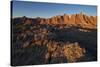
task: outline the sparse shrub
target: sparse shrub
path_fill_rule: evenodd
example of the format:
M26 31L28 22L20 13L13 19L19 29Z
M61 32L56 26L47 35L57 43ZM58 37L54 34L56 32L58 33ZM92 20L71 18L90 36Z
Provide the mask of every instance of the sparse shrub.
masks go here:
M83 55L84 57L85 49L81 48L78 44L79 43L73 43L75 44L71 44L64 46L64 54L66 57L68 61L69 62L73 62L77 61L77 59L81 58Z
M22 47L25 48L29 46L29 42L27 41L24 43L23 43Z
M66 60L69 62L76 62L79 58L83 57L86 52L86 50L85 49L80 47L78 43L79 42L72 43L68 43L70 42L64 43L61 42L57 43L59 42L54 42L50 41L50 43L49 41L47 45L48 51L46 55L46 57L49 53L49 57L48 58L52 57L51 58L51 59L56 58L64 57L62 58L66 57ZM61 46L62 43L64 45ZM47 60L47 59L45 56L46 60ZM59 43L60 45L58 45Z

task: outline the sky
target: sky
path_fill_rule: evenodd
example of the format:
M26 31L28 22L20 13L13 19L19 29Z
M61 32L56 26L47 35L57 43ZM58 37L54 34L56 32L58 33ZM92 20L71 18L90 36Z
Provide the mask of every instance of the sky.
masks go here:
M35 18L36 17L40 17L47 18L58 15L70 14L74 14L82 12L88 15L96 16L97 14L97 6L91 5L81 5L77 4L79 5L73 4L63 4L59 3L61 4L55 3L50 3L36 2L21 1L13 1L12 4L12 8L11 6L12 10L12 17L20 17L25 16L33 18L34 17Z

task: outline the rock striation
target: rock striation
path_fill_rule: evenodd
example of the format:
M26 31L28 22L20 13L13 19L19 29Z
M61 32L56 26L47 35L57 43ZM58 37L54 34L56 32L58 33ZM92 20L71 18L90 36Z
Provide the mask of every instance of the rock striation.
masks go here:
M81 12L82 13L77 14L73 14L69 15L65 14L62 16L58 15L60 16L56 16L46 19L41 19L40 24L47 24L51 25L62 24L63 25L64 24L68 26L77 26L85 28L96 28L97 26L97 22L96 24L97 20L97 16L90 16L86 15Z

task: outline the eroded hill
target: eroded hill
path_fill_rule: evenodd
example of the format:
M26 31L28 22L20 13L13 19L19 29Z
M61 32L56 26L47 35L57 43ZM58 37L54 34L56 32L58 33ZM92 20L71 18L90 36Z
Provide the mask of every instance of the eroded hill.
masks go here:
M96 61L97 59L97 23L97 17L84 15L85 14L80 13L80 14L67 15L65 14L62 16L57 16L45 19L46 18L28 18L24 16L25 17L13 18L12 21L12 48L11 46L12 52L11 56L12 58L12 65L22 65L35 64L33 65L40 64L58 63L76 62L91 61Z

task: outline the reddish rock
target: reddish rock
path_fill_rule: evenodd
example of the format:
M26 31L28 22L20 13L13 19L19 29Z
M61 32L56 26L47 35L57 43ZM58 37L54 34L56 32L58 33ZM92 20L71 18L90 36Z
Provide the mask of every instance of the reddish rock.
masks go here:
M40 23L43 24L49 24L51 25L54 24L52 25L57 24L64 24L70 26L79 26L85 28L96 28L97 22L96 24L97 20L97 16L90 16L86 15L81 12L82 13L77 14L73 14L69 15L65 14L63 16L57 15L59 16L54 16L50 18L44 20L43 18Z

